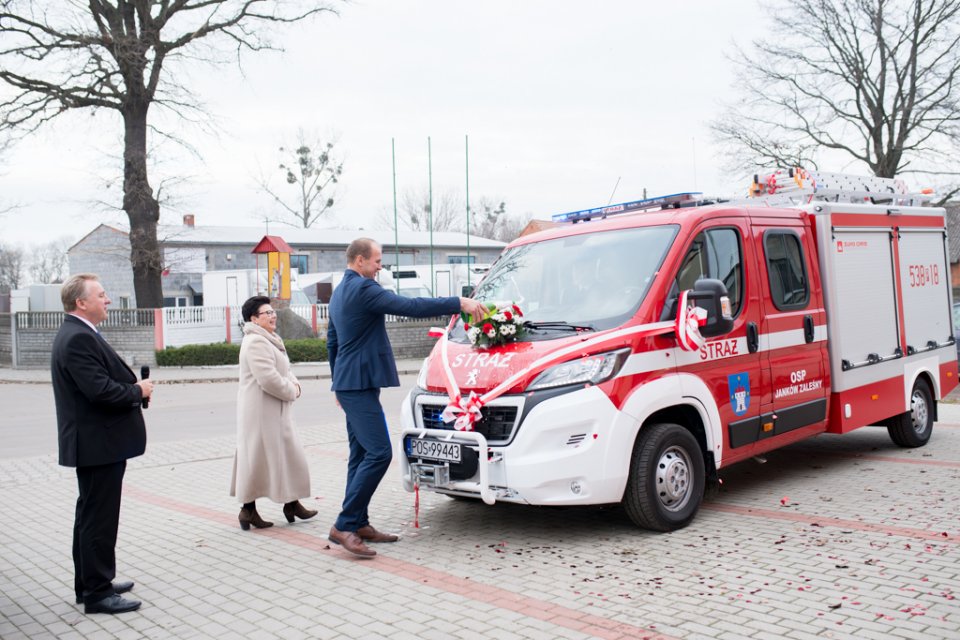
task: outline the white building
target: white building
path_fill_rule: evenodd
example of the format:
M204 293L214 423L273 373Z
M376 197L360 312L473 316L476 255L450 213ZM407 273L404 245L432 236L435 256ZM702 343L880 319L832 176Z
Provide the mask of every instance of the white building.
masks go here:
M494 262L506 243L453 232L433 232L431 240L429 232L400 231L395 243L394 232L345 229L304 229L280 227L269 230L271 235L279 235L294 249L290 265L302 274L341 271L345 268L345 249L357 237L371 237L382 245L384 269L394 266L427 265L432 262L437 265ZM261 227L196 226L192 215L186 215L183 225L158 225L158 236L165 268L162 280L164 306L189 306L202 304L202 274L208 271L257 267L257 256L250 252L267 232ZM136 308L128 232L122 226L101 224L68 249L70 274L90 272L98 274L117 308ZM266 257L261 256L262 267Z

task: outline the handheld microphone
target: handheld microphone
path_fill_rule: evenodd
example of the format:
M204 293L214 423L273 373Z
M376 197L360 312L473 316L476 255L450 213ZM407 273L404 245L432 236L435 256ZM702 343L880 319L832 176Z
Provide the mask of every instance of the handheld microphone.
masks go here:
M150 375L150 369L148 365L143 365L140 372L142 380L147 380ZM141 405L143 409L147 409L149 405L150 397L143 397L141 401Z

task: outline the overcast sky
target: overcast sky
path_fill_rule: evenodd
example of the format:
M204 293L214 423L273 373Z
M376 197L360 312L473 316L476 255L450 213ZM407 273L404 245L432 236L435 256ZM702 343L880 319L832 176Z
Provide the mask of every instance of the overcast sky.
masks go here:
M749 43L767 24L755 0L685 0L669 3L610 0L592 3L557 0L358 0L342 7L340 17L324 16L283 32L286 52L245 57L243 67L194 67L187 84L205 104L218 133L212 136L190 127L178 130L198 151L200 159L166 144L158 149L164 160L150 178L156 189L162 177L183 176L189 179L170 188L176 200L162 211L162 223L179 223L185 213L195 214L198 225L260 225L272 206L256 189L257 176L265 172L281 189L277 147L293 143L299 127L334 141L345 162L337 203L326 226L374 228L385 212L392 216L391 137L396 140L397 190L425 189L427 182L427 137L431 136L434 192L465 192L464 135L469 135L470 197L505 200L508 212L548 219L551 214L607 204L616 185L613 203L639 199L646 188L650 196L692 190L728 195L745 191L744 180L721 174L722 159L711 143L708 123L733 96L732 43ZM4 243L29 244L65 236L75 241L101 222L124 222L123 212L105 210L96 200L120 203L120 121L114 114L70 113L0 158L0 204L18 204L19 209L0 218L0 237Z

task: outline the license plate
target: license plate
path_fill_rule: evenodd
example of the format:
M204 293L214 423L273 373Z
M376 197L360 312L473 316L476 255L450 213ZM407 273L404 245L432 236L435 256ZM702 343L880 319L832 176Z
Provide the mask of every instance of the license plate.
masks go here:
M419 438L407 438L407 454L412 457L459 463L461 460L461 445L457 443Z

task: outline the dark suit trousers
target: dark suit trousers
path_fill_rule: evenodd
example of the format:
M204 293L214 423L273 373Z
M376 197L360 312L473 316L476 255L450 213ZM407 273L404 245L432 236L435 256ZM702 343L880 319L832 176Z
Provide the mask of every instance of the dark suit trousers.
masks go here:
M379 400L380 394L379 388L354 391L336 391L336 396L346 415L348 439L350 450L345 496L341 512L334 525L338 530L354 532L369 523L367 506L389 466L392 458L392 450L385 417Z
M114 593L112 583L116 572L115 553L121 502L122 482L126 466L126 460L110 464L77 468L79 495L77 502L73 538L73 557L75 569L75 593L86 603L96 602Z

